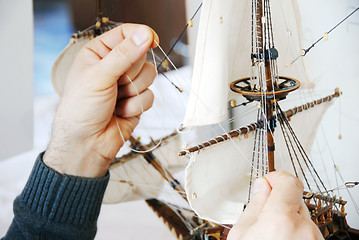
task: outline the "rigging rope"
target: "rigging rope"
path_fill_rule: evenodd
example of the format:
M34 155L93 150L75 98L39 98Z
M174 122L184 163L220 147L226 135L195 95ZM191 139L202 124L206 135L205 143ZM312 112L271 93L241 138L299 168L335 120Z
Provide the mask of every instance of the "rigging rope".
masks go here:
M316 41L309 47L307 49L303 49L303 51L301 55L300 55L290 63L290 65L297 61L299 58L303 57L318 43L323 39L325 38L324 36L329 34L345 21L357 11L359 10L359 7L352 12L348 15L342 20L327 32L320 38Z
M162 64L168 57L172 52L174 48L179 41L182 37L184 33L187 29L189 26L189 24L188 21L186 25L174 43L170 49L167 54L164 55L167 56L163 59L162 60L158 66L158 70ZM202 2L197 9L190 19L191 22L197 14L201 8L203 4L203 2Z
M324 188L326 192L327 190L322 180L314 167L314 166L300 142L293 130L288 120L284 115L284 113L280 107L278 103L276 105L280 112L286 125L287 125L288 129L289 130L298 149L300 154L301 154L305 164L311 175L319 191L322 193L322 192L311 170L312 169L320 182L323 188ZM309 162L309 166L308 164Z

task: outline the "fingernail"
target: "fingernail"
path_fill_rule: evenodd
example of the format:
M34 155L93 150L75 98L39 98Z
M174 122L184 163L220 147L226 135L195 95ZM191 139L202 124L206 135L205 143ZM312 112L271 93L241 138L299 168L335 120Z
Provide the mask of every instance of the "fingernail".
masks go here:
M139 46L145 43L149 38L149 33L148 29L142 27L138 29L137 29L133 35L132 34L132 39L134 43L138 46Z

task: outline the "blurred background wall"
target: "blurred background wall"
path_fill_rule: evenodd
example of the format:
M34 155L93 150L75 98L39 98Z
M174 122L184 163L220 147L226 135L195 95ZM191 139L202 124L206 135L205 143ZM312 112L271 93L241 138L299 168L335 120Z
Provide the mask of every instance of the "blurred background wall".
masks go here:
M32 149L33 143L33 52L33 23L32 2L28 0L19 0L15 1L0 1L0 22L2 22L2 31L0 39L0 141L0 160L4 159L28 150Z

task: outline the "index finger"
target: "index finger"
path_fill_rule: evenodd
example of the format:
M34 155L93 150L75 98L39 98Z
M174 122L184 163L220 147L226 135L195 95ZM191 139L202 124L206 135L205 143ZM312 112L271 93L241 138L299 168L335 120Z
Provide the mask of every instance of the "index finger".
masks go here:
M96 54L99 58L100 61L103 58L114 48L126 38L133 35L138 27L142 26L146 28L153 33L153 41L150 47L155 48L158 46L157 43L159 44L159 38L156 32L151 28L144 25L136 24L129 24L125 23L97 37L90 42L86 45L87 49L91 51Z
M123 74L127 72L135 63L145 55L154 42L156 37L153 32L149 27L142 25L135 25L131 24L124 27L122 34L124 38L123 41L121 41L99 61L94 66L94 72L97 74L95 75L102 76L93 83L97 91L107 89L113 86ZM102 42L100 38L97 42ZM114 35L113 38L117 38Z
M290 174L283 171L278 172L272 172L265 176L272 188L272 190L263 209L265 211L280 211L293 212L291 211L299 212L302 205L302 199L304 186L300 180Z

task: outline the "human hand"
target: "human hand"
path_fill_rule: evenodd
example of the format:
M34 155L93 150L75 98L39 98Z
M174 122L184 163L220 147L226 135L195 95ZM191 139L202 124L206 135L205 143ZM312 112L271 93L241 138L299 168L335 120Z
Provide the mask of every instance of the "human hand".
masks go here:
M143 110L148 110L152 105L154 96L148 88L152 83L156 73L153 65L145 61L147 52L151 47L155 48L159 40L157 34L150 28L142 25L130 24L124 24L94 39L81 49L72 66L67 77L62 96L55 118L51 140L44 156L44 161L48 166L61 173L85 177L101 177L105 175L112 160L124 143L118 129L118 125L126 141L138 123Z
M230 231L228 238L230 240L265 240L269 239L284 240L314 240L323 239L322 235L318 228L311 219L308 209L302 199L303 193L303 185L300 180L285 172L272 172L261 178L257 179L254 185L254 195L239 220Z

